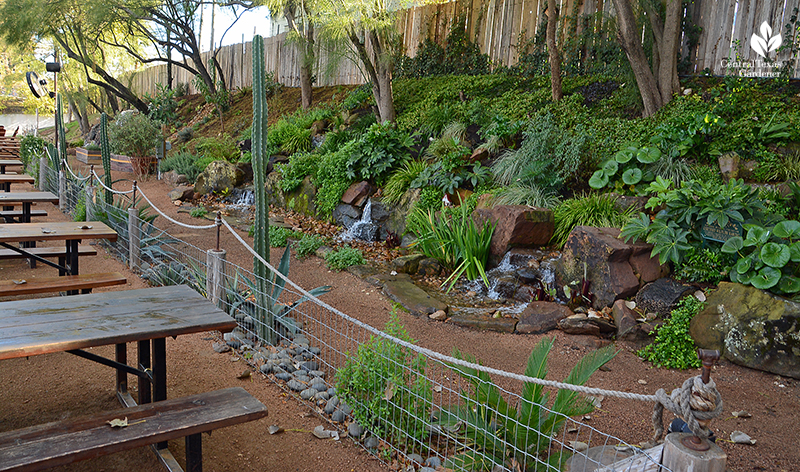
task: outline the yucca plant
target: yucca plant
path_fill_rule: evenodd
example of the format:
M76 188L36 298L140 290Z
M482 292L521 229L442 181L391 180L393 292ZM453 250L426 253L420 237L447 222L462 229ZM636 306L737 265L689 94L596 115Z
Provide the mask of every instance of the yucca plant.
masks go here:
M572 230L577 226L611 227L620 228L626 224L629 220L637 214L636 209L632 206L621 211L617 206L617 198L608 194L589 194L566 200L554 208L555 230L550 242L559 247L563 246Z
M569 417L590 413L594 408L594 404L578 393L570 390L560 389L550 407L550 396L541 385L530 382L523 383L519 404L515 407L507 402L488 374L473 368L453 364L449 365L471 385L472 391L461 391L462 404L445 408L435 415L434 427L465 445L464 450L446 461L445 467L458 470L493 470L494 466L507 467L511 470L535 471L539 468L550 470L554 467L558 468L567 457L561 452L543 460L541 454L551 449L549 444L557 435ZM595 371L608 362L616 355L612 345L588 354L579 361L564 381L569 384L583 385ZM548 356L553 346L553 338L544 338L533 350L528 360L525 375L532 378L544 379L547 373ZM454 357L475 363L475 357L455 351ZM557 451L564 451L559 447L553 449Z

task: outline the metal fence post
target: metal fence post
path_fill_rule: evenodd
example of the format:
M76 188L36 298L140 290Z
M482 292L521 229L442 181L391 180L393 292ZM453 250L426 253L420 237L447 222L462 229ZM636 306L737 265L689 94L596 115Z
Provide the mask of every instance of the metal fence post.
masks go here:
M132 207L128 209L128 225L129 247L129 267L133 270L140 270L141 261L140 258L140 230L138 214L138 208Z
M207 251L207 270L206 287L208 299L217 306L221 308L225 299L225 279L224 268L226 257L226 251L212 249Z
M59 195L58 193L59 201L59 208L62 213L66 213L67 206L66 183L66 176L64 171L60 169L59 174Z
M46 191L49 187L47 181L48 159L44 156L39 159L39 187L41 191Z
M91 185L87 185L86 189L85 202L85 215L86 221L93 221L95 218L95 204L94 202L95 186Z

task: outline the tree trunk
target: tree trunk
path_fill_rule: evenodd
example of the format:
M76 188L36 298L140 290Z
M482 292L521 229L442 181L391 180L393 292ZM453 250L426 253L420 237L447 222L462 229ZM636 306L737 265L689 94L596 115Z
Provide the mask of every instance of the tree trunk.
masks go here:
M655 76L651 70L640 40L641 31L637 26L634 14L629 0L613 0L614 6L617 13L618 33L618 39L631 65L644 106L644 116L652 116L664 103Z
M304 51L301 59L302 63L300 69L301 106L305 110L310 109L312 104L312 84L313 68L315 59L314 48L314 33L313 24L310 23L305 26L305 33L302 46Z
M557 47L556 36L556 32L559 14L556 5L556 0L548 0L547 13L548 19L546 33L546 41L548 50L551 76L551 88L553 101L558 101L562 98L561 67L561 60L559 51Z
M368 52L364 41L361 41L357 34L351 30L347 35L355 48L371 83L373 94L378 110L378 119L379 123L390 122L395 122L396 114L393 101L392 84L393 63L390 58L383 57L381 40L376 33L371 31L364 32L365 40L369 42L372 49L372 53Z
M680 28L682 12L682 2L679 0L666 0L666 12L663 29L663 36L660 42L660 62L658 72L658 84L661 95L662 103L665 104L669 102L674 94L679 92L679 83L677 79L677 65Z

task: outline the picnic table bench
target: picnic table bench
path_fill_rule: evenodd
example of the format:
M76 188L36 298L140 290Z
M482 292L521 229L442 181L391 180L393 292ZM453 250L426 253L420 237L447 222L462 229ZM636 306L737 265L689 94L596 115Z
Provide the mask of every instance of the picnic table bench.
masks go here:
M6 167L10 166L14 167L19 166L17 167L22 167L23 165L22 161L18 159L0 159L0 174L6 174Z
M2 205L2 211L7 212L14 212L13 206L22 204L22 212L18 219L21 223L26 223L30 222L30 217L35 215L31 210L31 206L36 203L44 203L49 202L56 205L59 203L59 197L50 192L0 192L0 205ZM8 217L13 217L16 213L10 213Z
M166 446L169 439L187 437L188 469L193 472L202 470L200 433L266 416L266 408L240 389L221 390L182 399L167 400L167 370L166 337L213 330L230 331L237 325L233 319L188 286L183 285L72 296L0 302L0 360L62 352L66 352L110 367L116 371L117 397L128 408L82 420L68 420L0 434L0 470L24 471L41 469L148 444L155 444L158 459L171 470L182 470ZM146 422L113 431L106 421L125 417L132 423L143 418ZM109 359L85 349L115 344L115 359ZM138 357L135 368L127 363L127 342L137 342ZM138 405L127 389L129 374L138 377Z
M14 183L26 183L33 184L35 181L34 177L26 174L14 174L0 173L0 190L6 192L10 192L11 184Z
M267 416L267 410L264 405L240 387L235 387L108 412L90 417L45 424L0 434L0 471L36 471L179 438L186 437L186 471L191 472L202 472L202 440L201 433L258 419ZM111 427L109 421L127 418L128 427Z

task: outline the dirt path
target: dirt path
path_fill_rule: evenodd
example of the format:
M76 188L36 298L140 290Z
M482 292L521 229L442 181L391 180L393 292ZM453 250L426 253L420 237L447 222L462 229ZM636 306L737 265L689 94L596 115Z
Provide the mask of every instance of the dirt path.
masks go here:
M206 442L207 470L381 470L383 466L348 441L335 443L313 439L308 433L289 432L269 437L265 427L276 423L287 429L309 430L321 422L316 417L305 417L310 411L257 374L251 382L236 379L244 365L211 351L208 336L197 335L168 340L170 397L234 385L242 385L269 406L270 417L262 421L214 433ZM743 431L758 441L755 446L734 445L724 441L719 442L729 457L729 469L737 471L798 471L796 447L800 434L797 423L800 398L797 381L736 366L724 361L712 373L725 402L725 415L711 424L718 437L727 439L734 430ZM0 431L74 415L82 412L114 407L113 380L106 369L66 355L53 355L0 363L0 406ZM449 354L455 348L475 355L487 365L515 372L524 372L526 359L541 336L523 336L470 330L402 313L402 322L419 345ZM332 306L371 325L383 328L392 307L376 288L345 272L330 272L321 260L313 257L305 260L292 259L291 279L306 289L331 284L334 289L322 298ZM610 371L596 373L587 385L652 395L658 387L669 391L700 370L680 372L653 368L637 359L630 346L619 344L620 354L609 364ZM593 413L587 424L634 444L647 440L653 432L650 423L651 404L606 397L601 409ZM592 348L593 340L554 332L555 346L550 361L548 378L562 380L577 360ZM178 210L167 198L168 187L153 178L139 185L154 203L177 220L197 225L200 221ZM125 463L145 464L159 470L147 453L140 451L105 459L100 465L76 465L69 470L123 470ZM157 225L204 250L213 247L213 231L196 231L178 227L160 218ZM223 230L221 246L228 252L228 260L244 267L251 267L253 257ZM82 271L124 270L119 263L108 256L99 255L82 262ZM28 269L20 263L0 262L0 278ZM730 411L748 410L754 417L747 419L731 418ZM145 286L128 271L129 289ZM279 259L282 249L273 249L272 260Z

